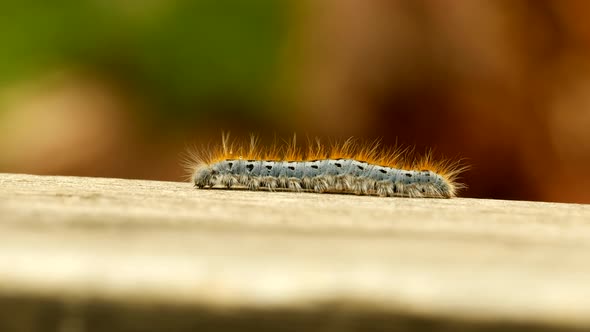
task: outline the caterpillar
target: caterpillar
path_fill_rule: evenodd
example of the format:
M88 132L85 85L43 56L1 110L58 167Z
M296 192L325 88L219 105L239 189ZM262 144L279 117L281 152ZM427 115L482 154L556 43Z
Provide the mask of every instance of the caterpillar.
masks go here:
M258 147L258 139L252 135L248 145L229 141L229 135L222 134L222 145L213 149L203 150L199 152L190 151L185 161L185 165L196 188L224 187L230 189L244 188L251 190L263 189L301 192L338 193L362 195L373 195L385 197L405 197L448 198L455 197L465 186L457 181L460 174L468 168L459 161L433 161L432 152L419 159L410 158L411 153L409 149L382 149L379 141L363 143L351 138L342 142L324 146L317 138L314 144L310 144L305 153L296 144L296 137L282 145L275 144L265 149Z

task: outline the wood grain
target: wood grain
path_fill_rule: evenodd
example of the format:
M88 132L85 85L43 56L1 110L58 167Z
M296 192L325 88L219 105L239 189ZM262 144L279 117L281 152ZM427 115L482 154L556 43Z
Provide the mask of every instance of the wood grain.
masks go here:
M169 330L190 331L203 327L216 332L245 327L258 330L393 330L512 330L560 330L590 329L590 205L472 199L412 199L302 193L198 190L185 183L116 179L0 174L0 330L5 331L145 331Z

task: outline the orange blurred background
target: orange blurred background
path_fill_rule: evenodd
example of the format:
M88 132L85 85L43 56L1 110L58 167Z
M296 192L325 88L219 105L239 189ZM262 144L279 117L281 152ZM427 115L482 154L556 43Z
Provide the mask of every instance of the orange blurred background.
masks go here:
M383 138L383 143L415 146L418 152L433 147L438 155L466 158L472 169L463 178L469 187L462 196L475 197L590 203L590 179L584 175L590 168L590 21L584 16L590 12L590 1L479 0L459 1L435 0L307 0L303 1L239 0L60 1L45 4L29 0L3 5L0 23L0 151L0 172L117 177L182 181L185 175L179 159L187 146L219 142L222 129L240 137L252 132L268 137L296 134L325 137Z

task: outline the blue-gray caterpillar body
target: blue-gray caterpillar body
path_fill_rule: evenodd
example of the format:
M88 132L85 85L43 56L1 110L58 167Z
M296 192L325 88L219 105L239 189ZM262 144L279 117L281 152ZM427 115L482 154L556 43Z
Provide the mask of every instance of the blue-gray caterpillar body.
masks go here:
M458 187L453 181L442 175L430 170L407 170L373 164L353 159L326 159L303 161L290 161L227 159L208 164L202 163L194 167L193 180L197 188L225 187L230 188L241 187L253 190L266 189L271 190L308 191L322 193L348 193L360 195L368 195L410 197L450 198L455 196Z

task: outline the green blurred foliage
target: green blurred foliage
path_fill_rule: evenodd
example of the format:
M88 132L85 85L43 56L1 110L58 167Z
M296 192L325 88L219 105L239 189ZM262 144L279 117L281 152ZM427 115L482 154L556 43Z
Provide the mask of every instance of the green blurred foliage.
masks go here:
M161 106L154 109L191 113L201 101L211 98L236 100L235 104L245 103L258 104L268 98L274 81L279 51L285 30L285 7L288 2L269 0L203 0L99 1L70 1L66 0L50 1L29 0L25 1L9 1L0 3L0 84L4 85L22 79L32 79L53 68L72 67L88 68L120 81Z

